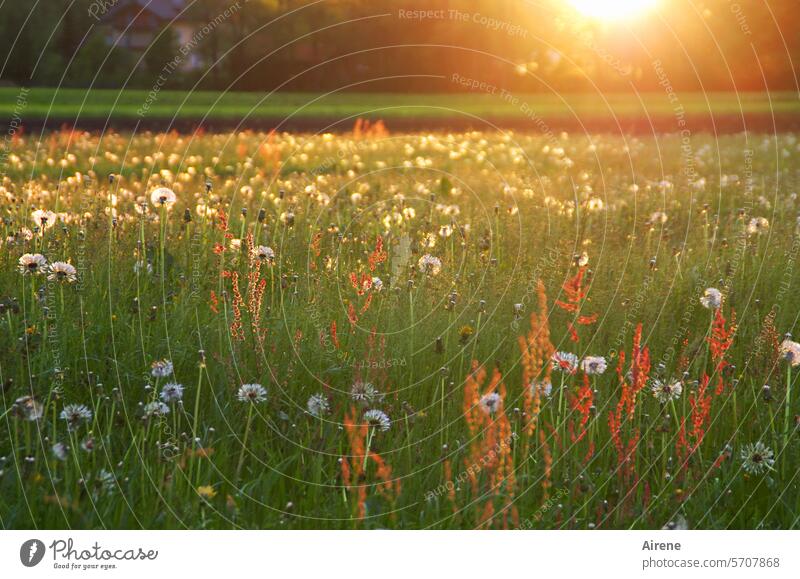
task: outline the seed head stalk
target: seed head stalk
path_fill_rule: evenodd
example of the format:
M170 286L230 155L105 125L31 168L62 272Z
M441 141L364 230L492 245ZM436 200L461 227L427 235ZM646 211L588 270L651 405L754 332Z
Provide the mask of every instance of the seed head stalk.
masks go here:
M787 366L787 380L784 418L783 437L784 459L782 462L782 472L785 473L786 463L788 460L788 446L790 438L790 425L792 402L791 404L792 378L792 366L790 362Z
M245 429L242 441L242 447L238 461L235 480L239 480L244 461L245 452L249 435L252 419L254 403L250 402L248 406L248 411Z

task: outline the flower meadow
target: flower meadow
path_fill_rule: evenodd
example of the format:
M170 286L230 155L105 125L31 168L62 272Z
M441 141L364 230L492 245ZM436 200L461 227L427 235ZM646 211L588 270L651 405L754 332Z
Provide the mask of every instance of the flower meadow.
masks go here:
M361 123L342 134L228 133L101 134L67 131L13 136L2 156L0 266L0 523L3 528L621 529L787 529L800 527L799 347L797 253L800 248L799 145L796 135L661 135L657 137L486 132L393 135L382 124Z

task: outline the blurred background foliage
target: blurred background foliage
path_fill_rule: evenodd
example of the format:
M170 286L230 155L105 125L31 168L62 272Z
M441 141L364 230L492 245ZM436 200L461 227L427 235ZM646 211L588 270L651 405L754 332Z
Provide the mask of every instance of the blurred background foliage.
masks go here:
M797 90L795 63L800 57L800 12L797 0L705 0L661 0L656 10L627 21L605 22L580 17L566 0L152 0L50 0L36 2L5 2L0 5L1 84L112 88L150 88L167 65L194 36L191 64L169 74L162 88L261 91L275 89L315 91L343 88L365 91L446 92L465 90L449 78L454 72L508 89L527 92L655 90L659 88L658 60L675 90ZM147 23L149 38L142 49L124 48L124 37L113 26L123 24L132 4L137 14L168 5L176 15ZM438 15L424 20L400 17L400 10L439 10ZM464 18L455 18L450 11L459 11Z

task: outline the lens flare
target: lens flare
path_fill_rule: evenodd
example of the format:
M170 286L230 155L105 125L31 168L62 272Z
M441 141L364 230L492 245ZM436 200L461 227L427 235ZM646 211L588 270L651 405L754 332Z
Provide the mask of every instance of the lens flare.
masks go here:
M604 20L620 20L637 16L649 9L651 9L657 4L659 0L567 0L569 4L584 16Z

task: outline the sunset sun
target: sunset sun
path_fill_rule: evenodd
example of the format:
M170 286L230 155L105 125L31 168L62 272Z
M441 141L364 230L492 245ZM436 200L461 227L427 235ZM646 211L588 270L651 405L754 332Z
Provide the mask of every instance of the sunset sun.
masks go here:
M585 16L605 20L619 20L634 17L654 7L658 2L658 0L568 0L569 3L579 12Z

